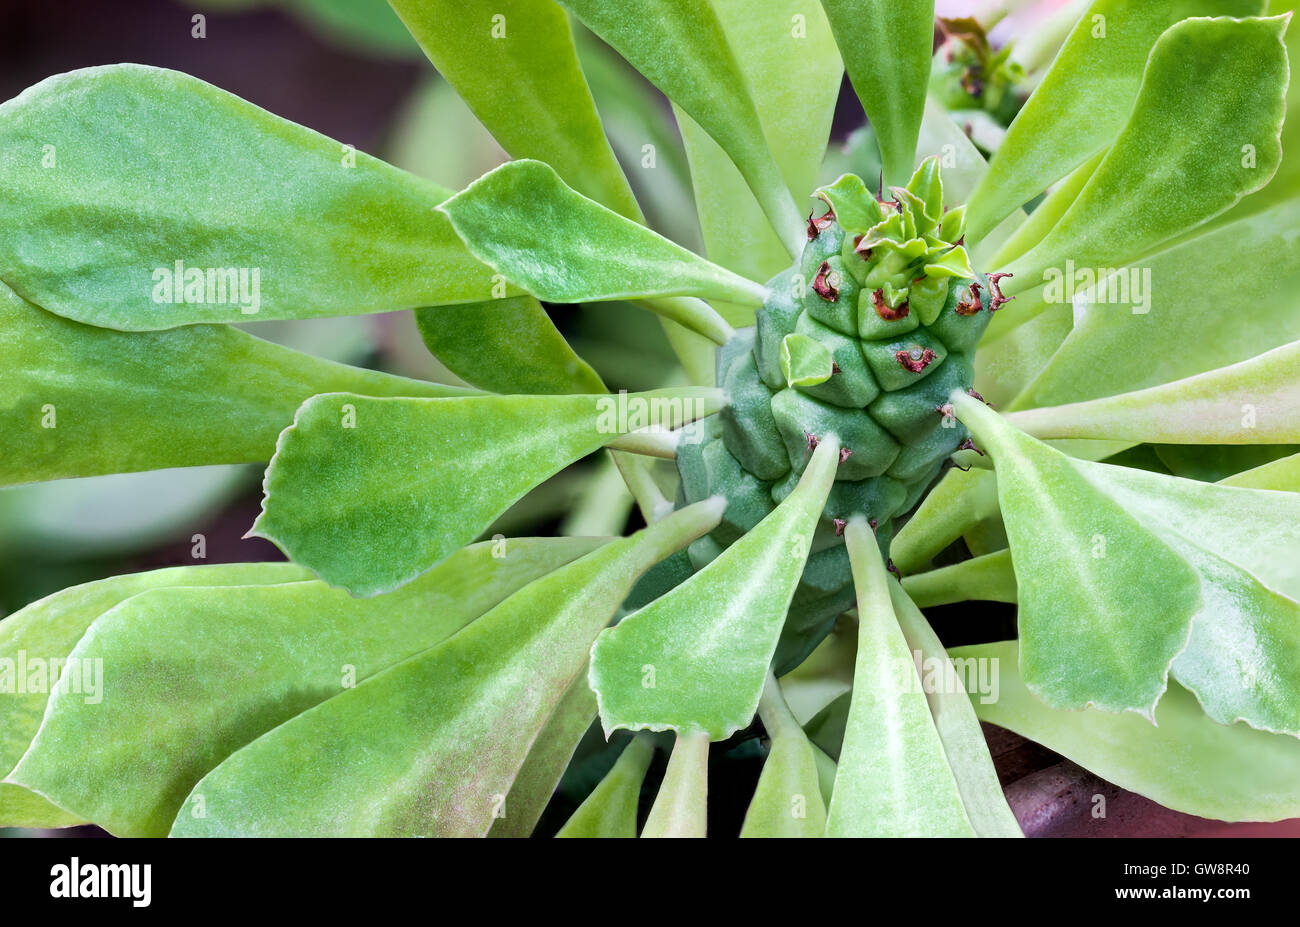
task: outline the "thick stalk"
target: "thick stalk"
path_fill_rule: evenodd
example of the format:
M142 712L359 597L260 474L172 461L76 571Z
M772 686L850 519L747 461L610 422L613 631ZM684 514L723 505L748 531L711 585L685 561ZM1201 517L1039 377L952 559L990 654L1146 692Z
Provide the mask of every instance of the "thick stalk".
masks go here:
M641 836L653 838L676 837L706 837L706 824L709 740L703 732L678 734L665 776Z

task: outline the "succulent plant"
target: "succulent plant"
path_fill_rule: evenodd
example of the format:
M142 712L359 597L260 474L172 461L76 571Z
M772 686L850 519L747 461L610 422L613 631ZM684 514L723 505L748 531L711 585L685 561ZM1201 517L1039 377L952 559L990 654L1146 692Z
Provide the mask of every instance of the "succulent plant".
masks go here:
M88 821L121 835L527 835L539 830L568 836L1019 835L979 722L1010 728L1169 808L1232 821L1300 816L1300 250L1294 89L1288 85L1289 8L1256 0L1092 0L987 161L946 109L942 76L931 82L934 4L917 0L491 0L393 0L393 6L440 73L514 159L453 192L177 72L124 64L55 75L0 106L0 354L4 484L230 462L266 462L263 509L249 533L275 541L291 562L187 566L97 580L38 600L0 622L0 825L59 826ZM628 176L658 169L655 142L625 172L606 137L573 30L588 29L672 102L691 171L705 257L652 230ZM468 385L446 385L328 362L254 337L236 323L413 310L426 345ZM682 369L659 389L629 394L596 373L553 324L547 306L615 302L657 313ZM578 503L592 536L504 537L495 520L555 474L593 454L609 461L625 483L593 479ZM1017 604L1017 638L946 649L921 609L983 600ZM844 170L826 144L845 70L869 120L879 172ZM744 818L709 813L710 758L761 757ZM634 497L644 528L624 534L623 495ZM577 807L557 821L557 784Z

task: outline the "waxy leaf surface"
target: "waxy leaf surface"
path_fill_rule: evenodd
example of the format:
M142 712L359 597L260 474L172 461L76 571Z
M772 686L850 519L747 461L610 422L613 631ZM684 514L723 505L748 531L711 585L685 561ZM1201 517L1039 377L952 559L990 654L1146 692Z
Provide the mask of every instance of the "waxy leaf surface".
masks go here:
M1197 16L1254 16L1264 11L1262 0L1094 0L1078 21L1032 95L1009 128L986 177L970 202L970 231L977 238L1018 207L1110 144L1128 119L1144 75L1151 50L1164 31L1182 19Z
M417 310L415 315L420 334L431 353L461 379L478 387L498 393L594 393L604 391L604 385L593 369L569 346L539 302L531 296L517 296L475 303L466 303Z
M309 571L291 564L261 563L181 567L118 576L70 587L32 603L0 622L0 659L13 660L15 673L21 660L33 681L38 672L34 661L39 661L42 674L57 660L60 667L97 617L133 596L151 589L170 587L234 586L299 582L310 578ZM31 744L45 714L51 687L28 681L23 692L7 691L0 702L0 779L8 776ZM82 821L15 784L0 783L0 826L64 826ZM79 679L82 691L88 690L87 682L94 684L94 665L87 668L93 675ZM17 679L10 683L16 690Z
M0 244L0 279L25 298L52 312L93 325L124 330L157 330L203 322L240 322L371 313L490 298L495 274L469 254L437 207L441 189L185 74L127 63L87 69L51 77L0 106L0 170L9 181L0 197L0 222L11 230Z
M625 58L656 87L700 124L728 154L756 196L771 224L793 256L802 248L802 222L764 133L764 128L743 74L713 5L690 0L559 0L566 7Z
M602 634L593 648L590 681L597 696L603 725L608 733L618 728L704 732L714 741L724 740L752 721L791 599L798 584L817 522L833 482L840 444L830 436L822 440L795 490L770 514L695 575Z
M953 649L954 659L997 660L999 699L984 702L976 692L971 701L981 719L1018 733L1061 754L1108 781L1145 796L1171 809L1214 819L1272 821L1300 816L1300 742L1295 737L1260 732L1243 724L1223 725L1210 720L1201 710L1194 695L1175 683L1163 696L1155 711L1155 725L1132 713L1113 714L1097 710L1057 711L1042 703L1021 679L1015 640Z
M1293 553L1300 548L1300 496L1294 493L1230 487L1071 458L1019 432L976 400L955 396L956 412L995 462L999 494L1018 587L1022 674L1026 684L1052 707L1076 710L1092 705L1110 711L1132 710L1150 718L1170 673L1196 694L1208 715L1226 724L1239 719L1265 730L1300 734L1300 666L1294 658L1300 643L1300 569Z
M879 140L887 184L904 185L910 175L923 113L931 63L934 23L934 0L822 0L849 77Z
M234 751L280 724L400 661L436 645L528 583L600 546L598 539L536 538L484 543L461 550L431 572L389 596L361 601L318 581L224 588L162 588L139 593L102 615L69 656L73 666L98 664L112 669L111 685L98 703L72 691L55 694L31 747L11 777L118 835L164 836L195 783Z
M630 218L638 219L641 213L607 139L578 58L570 25L564 11L548 0L393 0L392 4L435 66L512 158L533 158L551 164L574 188Z
M530 584L439 645L379 673L286 722L229 757L195 785L191 798L204 797L205 818L181 812L171 832L179 836L257 835L262 836L481 836L489 832L532 745L585 666L591 644L646 568L716 526L722 506L705 501L671 515L630 538L618 539Z
M654 742L644 737L636 737L630 741L619 756L613 767L577 809L555 836L563 838L632 838L637 837L637 822L638 802L645 775L654 754Z
M1217 215L1269 182L1282 158L1279 135L1285 112L1283 96L1289 73L1285 48L1280 40L1287 20L1280 17L1259 19L1189 19L1169 28L1153 47L1139 93L1123 130L1064 216L1039 244L1003 269L1015 275L1006 291L1022 292L1045 283L1048 270L1065 271L1067 258L1082 267L1108 267L1137 258L1166 240Z
M160 332L125 333L91 327L44 311L0 284L0 368L6 372L0 386L0 442L7 451L0 460L0 485L174 467L268 461L274 453L277 435L292 422L296 407L317 393L345 390L375 396L457 396L467 391L334 363L278 346L228 326L202 325Z
M439 207L476 256L542 300L558 303L600 301L669 296L701 296L755 305L762 301L765 288L704 260L633 221L625 218L569 188L550 167L540 162L523 160L509 163L492 171Z
M844 69L822 9L817 4L799 0L777 0L756 6L743 0L720 0L713 4L740 66L757 109L766 138L796 203L802 203L816 186ZM766 281L789 265L789 254L765 218L741 174L713 138L678 106L676 112L689 160L695 198L707 256L713 261L750 279ZM745 306L718 306L732 325L753 325L753 312Z
M477 536L529 490L573 462L628 431L654 422L633 418L639 409L649 414L662 410L661 422L675 424L718 410L716 391L681 389L619 396L479 396L442 400L397 399L379 400L339 393L316 396L301 407L293 425L283 433L266 478L264 507L251 532L275 542L295 561L314 569L322 579L360 595L374 595L397 588L432 567Z
M1291 444L1300 442L1300 340L1239 363L1147 389L1071 404L1012 413L1008 420L1031 435L1044 438L1086 438L1172 444Z
M974 836L911 654L895 614L888 585L894 581L886 572L878 546L864 518L851 520L845 532L858 600L859 633L853 690L827 822L828 837L870 837Z
M769 741L769 750L740 832L740 837L820 837L824 835L826 819L826 804L821 793L815 748L791 712L774 677L769 675L758 709Z

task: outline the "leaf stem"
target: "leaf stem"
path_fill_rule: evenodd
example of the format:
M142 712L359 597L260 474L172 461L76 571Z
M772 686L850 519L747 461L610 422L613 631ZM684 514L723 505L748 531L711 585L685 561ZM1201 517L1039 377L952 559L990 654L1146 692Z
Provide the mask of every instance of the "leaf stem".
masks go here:
M611 455L627 487L632 494L643 517L648 524L652 524L673 511L673 503L667 499L649 471L650 461L632 454L611 450Z
M679 837L706 837L706 831L709 741L707 734L698 731L678 734L669 762L668 768L641 835L648 838Z
M640 455L672 460L676 458L676 451L681 439L681 431L648 428L632 432L614 440L608 446L615 449Z
M1017 602L1017 587L1009 550L1002 550L936 569L904 577L902 587L918 607L924 608L973 600L1012 603Z
M660 297L652 299L640 300L636 303L665 318L672 320L720 345L725 344L735 331L725 319L704 300L694 297ZM755 289L745 291L750 298L740 300L746 304L761 305L767 294L767 288L753 283Z

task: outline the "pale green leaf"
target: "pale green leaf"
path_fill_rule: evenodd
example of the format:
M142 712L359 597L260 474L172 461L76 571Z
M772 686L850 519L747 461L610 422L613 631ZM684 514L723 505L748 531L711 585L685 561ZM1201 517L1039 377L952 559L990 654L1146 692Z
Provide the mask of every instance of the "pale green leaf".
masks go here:
M1020 678L1016 641L954 649L953 658L995 661L999 672L998 698L988 702L976 694L972 699L976 713L985 721L1004 727L1054 750L1116 785L1132 790L1174 810L1214 819L1275 821L1300 816L1300 741L1293 737L1259 732L1243 724L1221 725L1207 718L1190 692L1173 684L1155 709L1155 725L1131 713L1112 714L1092 709L1081 711L1055 711L1037 699Z
M560 0L561 5L569 9L702 127L723 148L744 177L791 256L799 255L804 237L799 214L765 136L764 129L744 75L713 5L695 0Z
M1153 47L1139 93L1125 126L1070 208L1039 244L1004 268L1015 275L1006 292L1022 292L1050 283L1050 272L1063 273L1067 258L1082 267L1106 267L1141 256L1164 241L1223 212L1247 194L1266 185L1282 159L1279 135L1285 111L1283 95L1289 73L1285 49L1281 41L1285 18L1260 19L1189 19L1170 27Z
M577 809L555 836L563 838L636 838L638 801L644 778L654 754L654 743L647 735L635 736L620 754L613 767Z
M957 414L995 461L999 494L1018 586L1022 671L1027 685L1054 708L1079 709L1093 705L1112 712L1129 709L1150 717L1170 674L1193 691L1212 718L1227 723L1240 719L1264 730L1300 733L1300 666L1294 658L1300 643L1300 497L1293 493L1236 488L1071 458L1012 428L1006 421L970 397L953 395Z
M659 423L673 427L719 409L717 391L686 388L620 396L478 396L443 400L399 399L378 400L344 393L321 394L306 402L282 437L266 476L263 510L250 533L272 540L296 562L309 566L328 582L360 595L376 595L407 583L480 534L524 494L571 463L632 430Z
M926 697L967 815L977 835L983 837L1019 837L1023 835L1003 792L986 740L960 679L974 680L978 684L987 682L987 673L980 664L963 663L964 676L959 674L945 649L917 605L897 583L888 584L895 614L911 652L922 668ZM987 697L987 693L977 691L974 695Z
M910 176L924 109L933 46L934 0L821 0L849 76L879 141L887 184L903 185Z
M1016 402L1018 408L1063 404L1147 388L1246 360L1300 337L1300 248L1295 247L1294 230L1300 223L1300 198L1294 198L1264 211L1215 228L1116 271L1090 293L1086 274L1067 292L1063 278L1060 297L1073 317L1072 330ZM999 350L996 343L981 346L980 352ZM1018 302L1004 309L1014 314Z
M971 204L970 229L977 238L1011 212L1109 145L1130 116L1153 46L1169 27L1188 17L1256 15L1264 11L1263 0L1094 0L1078 21L1032 95L1013 122Z
M583 669L591 643L643 572L656 562L716 526L722 506L705 501L679 511L630 538L618 539L530 584L438 646L383 671L286 722L231 755L194 787L190 801L202 796L206 815L199 818L182 810L171 830L175 836L482 836L490 830L536 738Z
M974 836L911 653L895 615L882 556L865 518L851 519L845 533L858 600L859 636L852 697L827 822L828 837Z
M1147 389L1080 402L1012 413L1009 420L1027 433L1042 438L1087 438L1173 444L1300 444L1300 340L1238 363Z
M567 15L550 0L392 0L392 5L441 74L512 157L536 159L548 163L575 189L629 218L640 219L640 210L609 144L579 62Z
M333 363L275 345L230 327L204 325L160 332L126 333L90 327L44 311L0 284L0 368L6 372L0 391L0 442L7 451L0 460L0 484L6 485L64 478L186 466L267 461L274 453L277 434L292 422L296 407L316 393L345 390L376 396L457 396L468 391Z
M463 549L417 581L382 599L358 600L319 581L220 588L162 588L141 592L101 615L69 656L70 665L111 667L112 684L97 701L69 691L53 695L39 732L10 777L118 835L165 836L195 783L235 751L275 727L385 669L438 644L530 582L596 549L601 540L544 538L489 542Z
M1100 163L1107 152L1103 149L1080 165L1057 184L1021 225L1004 242L990 261L992 267L1001 267L1022 255L1043 239L1069 209Z
M964 470L954 468L948 471L939 483L928 492L920 506L899 531L891 543L889 553L898 569L905 575L924 571L935 556L962 536L967 530L998 511L996 480L991 471L978 469Z
M1240 486L1250 488L1300 492L1300 454L1295 454L1229 477L1222 481L1226 485Z
M125 63L53 76L0 106L0 170L9 180L0 196L0 223L11 230L0 244L0 276L16 293L50 311L97 326L129 330L163 329L203 322L237 322L371 313L485 299L493 295L493 272L472 258L437 207L442 189L184 74ZM179 266L183 287L174 286Z
M802 203L816 185L844 69L821 7L803 0L771 0L758 6L739 0L717 0L714 6L756 106L764 134L795 202ZM750 279L767 280L789 265L789 254L764 217L741 175L721 147L680 106L675 109L689 158L696 202L708 258ZM718 307L732 325L753 325L753 312L742 306Z
M439 207L478 257L543 300L560 303L676 296L699 296L749 304L761 303L767 289L709 262L568 188L551 168L537 161L514 161L491 172Z
M821 441L797 487L776 509L700 571L601 635L593 649L590 677L606 732L621 728L707 733L712 740L724 740L752 721L791 599L800 578L817 522L834 479L840 443L830 435Z
M594 694L589 690L584 673L580 673L569 688L540 732L512 784L499 816L493 822L488 836L494 838L527 837L531 835L571 760L580 740L596 719L596 704Z
M308 571L290 564L267 563L181 567L114 577L68 588L29 605L0 622L0 660L7 669L0 672L0 776L8 776L28 748L40 726L49 698L48 672L56 660L60 667L97 617L134 595L152 589L180 586L235 586L258 583L293 583L310 578ZM15 785L0 785L0 826L64 826L81 821ZM97 678L94 664L83 668L78 687L85 693L104 683L102 672ZM19 692L16 676L21 661L27 681ZM70 817L76 820L46 825L46 821ZM43 685L36 681L38 676L47 682Z

